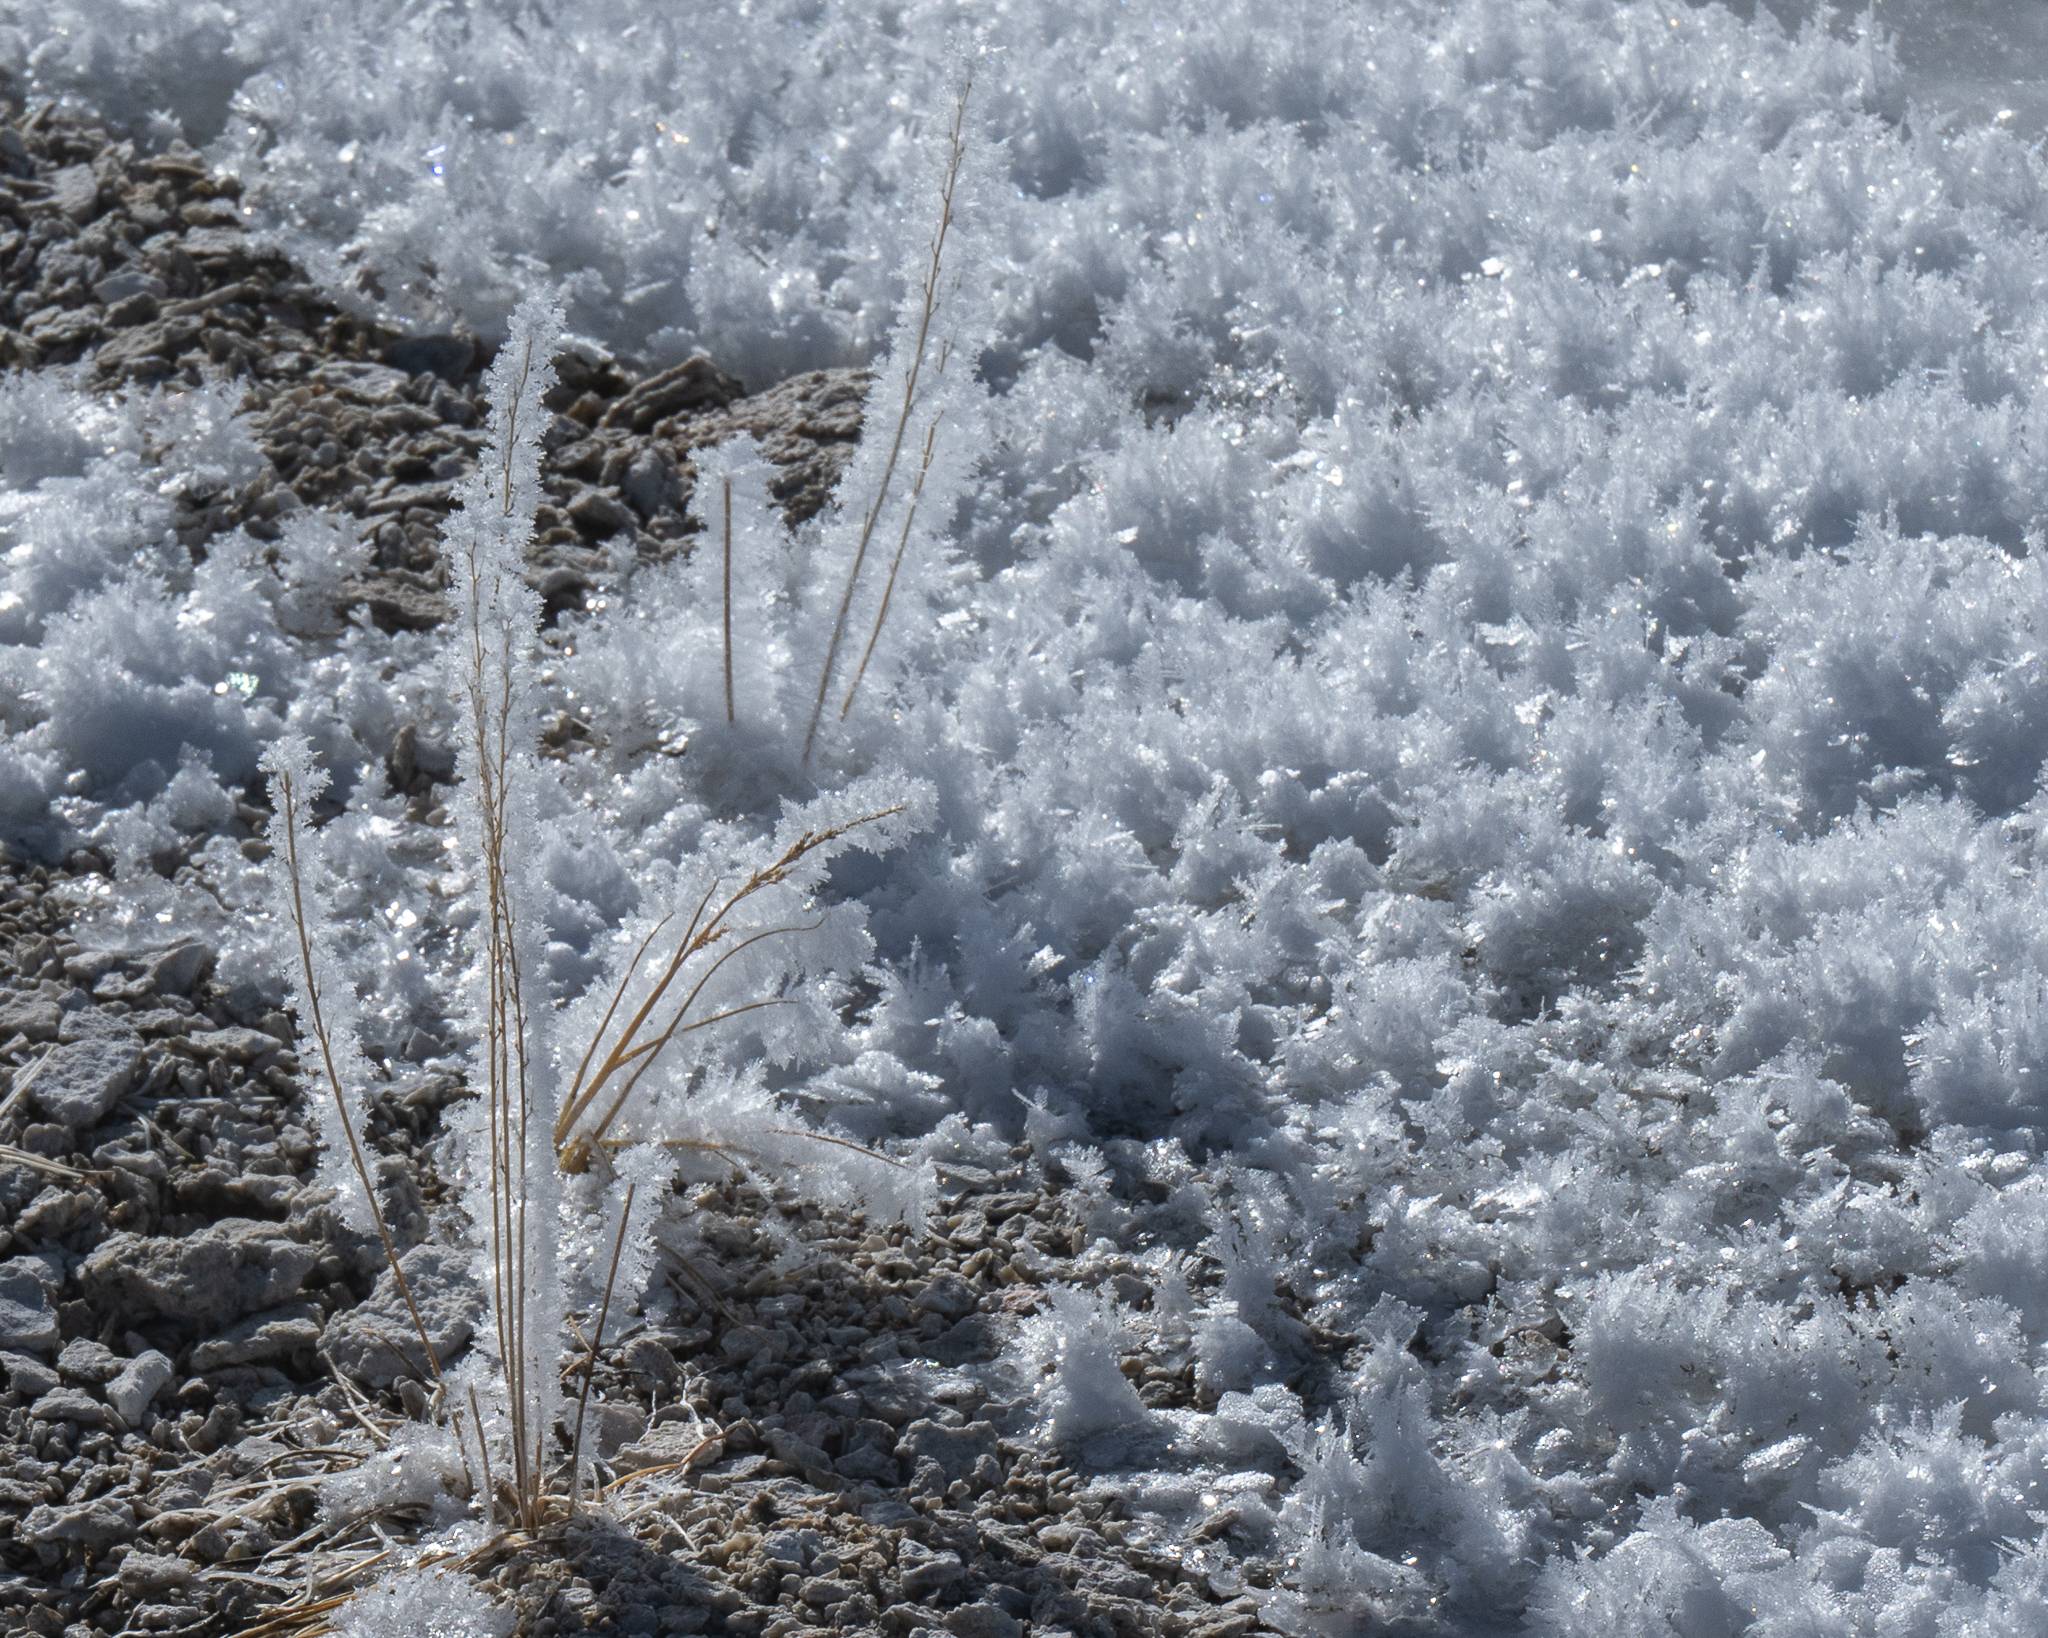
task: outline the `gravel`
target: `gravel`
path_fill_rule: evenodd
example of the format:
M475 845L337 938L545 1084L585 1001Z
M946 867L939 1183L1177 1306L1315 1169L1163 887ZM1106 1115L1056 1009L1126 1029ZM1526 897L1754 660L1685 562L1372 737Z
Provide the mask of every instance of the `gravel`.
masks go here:
M319 1341L322 1349L338 1371L372 1388L389 1388L402 1376L423 1377L428 1369L421 1357L412 1317L388 1269L380 1274L370 1300L334 1315ZM470 1272L468 1256L451 1247L420 1244L405 1253L400 1260L423 1328L437 1359L453 1359L468 1344L483 1315L483 1295Z
M97 1125L112 1109L133 1082L143 1054L140 1037L121 1035L79 1040L53 1048L42 1061L32 1085L31 1098L52 1120L73 1129Z
M182 1236L115 1235L91 1254L79 1270L79 1282L88 1301L131 1322L158 1318L188 1329L217 1328L277 1305L297 1294L321 1258L316 1248L296 1242L274 1224L239 1218L225 1218Z
M48 1353L54 1351L59 1341L58 1322L41 1271L23 1265L19 1259L0 1267L0 1349L23 1353Z
M149 1349L136 1358L125 1362L105 1387L106 1401L125 1426L132 1428L140 1423L160 1392L175 1377L175 1369L168 1356L155 1349Z

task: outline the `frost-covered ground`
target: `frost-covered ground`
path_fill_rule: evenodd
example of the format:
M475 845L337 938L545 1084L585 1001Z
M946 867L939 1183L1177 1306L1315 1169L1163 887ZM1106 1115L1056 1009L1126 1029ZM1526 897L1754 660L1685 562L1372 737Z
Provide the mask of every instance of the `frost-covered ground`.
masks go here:
M2008 111L2028 140L2035 140L2048 125L2048 13L2030 0L1876 0L1862 8L1834 7L1821 0L1763 0L1772 13L1791 27L1813 17L1832 17L1837 28L1848 28L1852 17L1868 16L1896 40L1896 60L1912 97L1933 117L1983 121Z
M572 329L655 367L700 349L753 384L874 355L897 313L954 46L982 30L986 181L961 221L976 260L984 454L873 698L800 765L815 655L777 623L811 545L754 572L736 726L724 722L707 559L612 573L558 628L550 684L572 720L550 827L552 977L573 992L666 870L764 837L782 799L914 772L936 792L922 838L834 878L873 938L872 965L765 1091L862 1142L966 1162L1020 1136L1088 1230L1039 1309L1007 1329L1009 1380L1046 1440L1284 1630L1986 1638L2048 1623L2047 1289L2048 907L2038 875L2048 688L2040 523L2048 496L2048 173L2020 120L1917 118L1889 49L1866 34L1608 0L1329 5L733 5L677 21L626 0L496 8L370 2L312 30L292 8L22 0L0 34L33 75L161 141L178 125L245 184L243 215L370 317L495 333L521 288L565 279ZM0 825L26 854L101 848L116 874L91 911L104 938L208 937L228 980L279 994L256 869L226 828L265 744L290 725L321 747L352 807L329 825L393 1073L450 1048L441 822L383 787L394 734L449 737L438 636L308 619L352 548L294 525L279 565L217 544L196 567L170 529L174 501L232 484L254 459L227 390L124 401L46 372L0 378ZM1140 1398L1115 1361L1188 1367L1191 1393ZM742 1068L738 1033L702 1049L706 1069Z

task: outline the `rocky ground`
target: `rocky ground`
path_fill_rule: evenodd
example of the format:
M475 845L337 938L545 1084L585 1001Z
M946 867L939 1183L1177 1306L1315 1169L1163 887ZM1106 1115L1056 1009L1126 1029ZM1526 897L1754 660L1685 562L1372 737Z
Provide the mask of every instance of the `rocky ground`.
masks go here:
M308 1181L313 1151L289 1018L240 1008L212 979L212 951L188 939L141 956L94 952L69 934L54 878L104 873L105 861L81 851L59 867L0 857L0 1628L46 1634L300 1632L423 1520L407 1505L331 1506L321 1481L361 1466L427 1399L388 1344L391 1283L375 1245L339 1233ZM471 1561L533 1632L718 1633L774 1638L810 1629L1018 1638L1027 1633L1236 1635L1256 1628L1256 1593L1198 1574L1121 1515L1116 1496L1030 1447L987 1370L1011 1317L1031 1311L1086 1238L1071 1206L1042 1187L1020 1148L1007 1166L957 1166L929 1233L883 1232L738 1180L675 1201L691 1250L663 1266L672 1299L659 1321L617 1331L600 1366L598 1446L619 1482L609 1508L535 1538L500 1538ZM108 393L216 373L239 386L267 467L232 492L189 497L180 531L193 552L237 524L263 540L302 505L354 519L374 551L343 597L388 627L432 625L444 613L435 538L479 441L482 348L468 335L398 336L349 313L247 235L235 184L178 147L148 155L70 112L0 103L0 367L75 367ZM794 516L820 506L858 434L859 374L814 373L753 393L703 359L654 374L586 347L564 365L533 579L555 609L576 604L610 553L661 556L685 546L691 448L749 429L783 469L778 495ZM478 1310L429 1232L445 1206L426 1151L460 1085L424 1074L385 1090L370 1131L438 1342L459 1350ZM1148 1405L1191 1401L1187 1362L1164 1357L1134 1367ZM234 822L251 844L265 817L253 789ZM397 748L393 784L433 779ZM635 1496L635 1471L691 1476Z
M268 468L237 491L193 498L181 530L193 548L234 525L273 539L281 518L303 505L358 519L373 548L370 571L348 593L383 626L429 626L443 614L435 542L453 503L452 486L481 446L483 348L467 334L398 336L339 308L290 264L246 235L238 186L177 145L150 155L54 108L14 109L0 133L0 368L77 365L108 392L222 373L237 383ZM794 519L821 507L851 452L866 378L860 371L811 372L754 394L702 357L650 374L585 345L562 358L535 553L534 580L555 609L579 599L607 550L664 556L688 533L689 449L751 431L782 471L774 491Z

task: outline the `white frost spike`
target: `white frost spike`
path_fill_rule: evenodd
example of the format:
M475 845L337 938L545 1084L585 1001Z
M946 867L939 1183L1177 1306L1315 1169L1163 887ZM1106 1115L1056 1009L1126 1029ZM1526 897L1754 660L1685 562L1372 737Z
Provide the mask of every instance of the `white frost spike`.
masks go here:
M270 778L274 812L264 835L269 848L268 871L274 905L291 952L280 965L290 976L293 1007L304 1043L302 1055L316 1081L325 1080L327 1087L306 1099L316 1118L320 1143L317 1184L332 1190L345 1224L366 1233L376 1225L349 1108L360 1107L371 1072L360 1048L359 1000L334 957L331 875L322 838L310 827L310 811L330 781L302 734L288 733L268 747L259 764Z
M1058 1286L1049 1291L1049 1315L1043 1316L1037 1348L1054 1366L1053 1375L1041 1386L1046 1433L1052 1444L1081 1460L1105 1464L1116 1459L1151 1430L1154 1418L1120 1368L1130 1340L1110 1298L1071 1286Z
M506 342L485 377L488 445L483 458L457 491L458 509L445 534L444 545L462 615L458 623L462 644L455 655L459 695L483 680L509 685L495 703L511 707L515 713L530 709L533 646L539 618L539 600L522 579L523 555L541 493L539 475L540 436L548 415L541 401L556 379L553 358L561 343L564 320L554 297L530 296L513 312Z
M332 1630L336 1638L504 1638L513 1628L514 1613L495 1603L471 1577L453 1569L414 1569L395 1570L352 1599L334 1617Z

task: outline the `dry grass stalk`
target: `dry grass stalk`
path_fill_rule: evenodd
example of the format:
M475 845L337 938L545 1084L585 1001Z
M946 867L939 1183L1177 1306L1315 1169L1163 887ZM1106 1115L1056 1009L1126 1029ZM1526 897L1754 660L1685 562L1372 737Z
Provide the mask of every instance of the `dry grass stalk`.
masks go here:
M290 918L310 1016L301 1021L314 1040L322 1074L346 1139L350 1163L360 1185L389 1267L408 1313L427 1364L437 1384L444 1384L441 1363L428 1335L380 1203L350 1109L337 1064L336 1050L320 989L305 898L301 846L306 820L296 779L282 768L274 777L290 893Z
M833 626L802 751L802 766L808 767L855 596L872 540L887 502L916 407L932 331L939 310L947 241L954 221L954 203L966 156L966 117L972 82L971 71L962 81L952 112L947 159L940 190L940 216L934 231L922 286L914 350L906 371L902 400L881 474L861 528Z
M932 466L942 417L935 415L926 430L920 463L913 483L892 561L870 633L855 674L842 702L839 715L842 722L849 715L883 630L926 482ZM951 352L950 340L941 346L936 373L943 374Z
M361 1588L332 1593L328 1589L347 1586L394 1557L399 1549L388 1545L360 1557L338 1570L316 1578L295 1598L275 1607L256 1623L241 1630L236 1638L318 1638L332 1629L330 1619L355 1600ZM413 1559L412 1568L443 1568L472 1573L490 1566L501 1551L522 1545L523 1538L513 1532L500 1532L472 1549L460 1553L430 1548Z
M707 917L718 883L707 890L649 992L607 1044L607 1037L651 946L671 918L664 918L643 940L615 990L578 1068L556 1123L555 1142L567 1171L585 1170L594 1148L606 1144L609 1132L635 1088L675 1036L778 1003L774 997L755 1000L693 1020L688 1016L706 986L736 955L767 939L815 927L812 922L748 929L733 927L733 917L749 899L785 881L807 855L856 829L902 812L900 805L870 813L825 830L803 833L775 860L752 873ZM717 951L691 983L664 1024L654 1028L653 1019L694 958ZM578 1128L610 1088L612 1094L586 1130Z
M74 1183L84 1181L89 1174L8 1143L0 1143L0 1158L60 1180Z
M0 1143L0 1157L58 1179L71 1182L83 1181L88 1174L9 1143ZM14 1072L13 1085L5 1100L0 1102L0 1120L8 1119L57 1051L53 1045L31 1067Z
M53 1044L27 1071L17 1070L13 1072L11 1089L5 1100L0 1102L0 1120L10 1115L54 1056L57 1049Z
M733 501L731 476L727 475L722 480L723 518L723 593L722 608L723 630L723 674L726 720L729 726L736 723L734 679L732 600Z
M580 1472L580 1454L588 1402L601 1347L638 1185L630 1184L621 1207L619 1225L612 1249L600 1308L588 1347L574 1428L569 1465L569 1478L572 1497L576 1494Z
M704 1438L681 1458L639 1469L612 1479L602 1487L600 1495L609 1496L637 1482L669 1473L689 1470L715 1451L722 1450L724 1436L723 1432L714 1432Z

